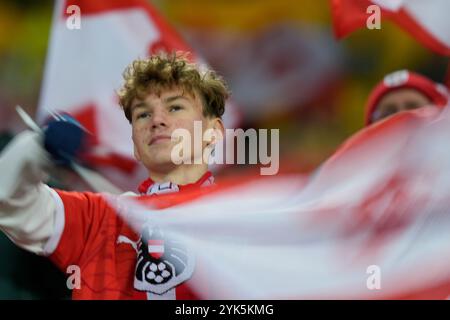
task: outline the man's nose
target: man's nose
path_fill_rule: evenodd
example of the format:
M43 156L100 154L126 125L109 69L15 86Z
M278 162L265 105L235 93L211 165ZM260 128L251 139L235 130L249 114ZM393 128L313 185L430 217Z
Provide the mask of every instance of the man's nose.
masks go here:
M151 124L153 129L160 127L167 127L167 117L164 111L154 111L153 113L152 120Z

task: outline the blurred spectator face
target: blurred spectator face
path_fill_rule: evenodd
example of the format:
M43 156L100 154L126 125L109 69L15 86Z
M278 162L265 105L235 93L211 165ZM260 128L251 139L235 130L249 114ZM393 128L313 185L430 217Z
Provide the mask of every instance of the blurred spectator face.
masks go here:
M374 113L373 114L372 122L375 122L402 111L416 109L428 105L432 103L430 99L419 91L415 89L407 88L403 88L390 92L383 96L377 105Z

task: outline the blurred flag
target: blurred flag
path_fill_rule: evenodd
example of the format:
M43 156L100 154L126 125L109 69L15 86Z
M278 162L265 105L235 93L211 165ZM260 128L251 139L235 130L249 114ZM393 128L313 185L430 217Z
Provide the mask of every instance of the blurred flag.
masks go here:
M80 0L57 0L55 7L45 71L37 117L39 122L44 121L50 111L67 112L76 117L94 136L93 147L87 158L91 164L99 165L111 173L130 174L136 171L137 164L133 156L131 138L131 128L120 109L115 92L122 85L122 73L128 64L137 58L144 58L155 52L180 50L193 51L147 0L114 0L102 1ZM67 20L73 16L74 5L79 7L81 20L80 29L70 29L67 25ZM232 106L227 105L227 110L224 119L226 125L233 126L237 119ZM136 182L132 179L125 179L121 176L115 182L124 187L123 183L129 183L132 187ZM191 57L201 63L194 53Z
M320 104L324 107L331 105L327 99L333 96L332 91L340 84L341 74L342 56L331 36L313 24L302 24L284 23L269 26L254 33L231 33L227 31L214 31L203 29L188 29L189 38L195 47L201 49L205 56L212 61L217 61L216 66L226 77L232 90L234 99L241 108L246 120L255 121L281 115L298 112L306 107Z
M275 299L279 298L300 299L445 299L450 296L450 155L448 144L450 137L450 112L431 107L397 114L362 130L355 135L329 160L314 174L305 186L295 174L242 181L213 189L163 195L159 197L113 197L107 198L126 222L138 233L147 222L158 227L169 238L182 242L195 252L197 266L206 271L207 278L197 271L187 283L203 299Z
M389 19L397 24L421 43L430 49L442 55L450 56L450 21L448 18L448 12L450 12L450 1L446 0L429 0L425 1L421 0L330 0L335 34L338 38L342 38L346 36L357 29L366 27L366 23L371 14L367 12L368 7L372 5L378 5L381 10L381 18Z

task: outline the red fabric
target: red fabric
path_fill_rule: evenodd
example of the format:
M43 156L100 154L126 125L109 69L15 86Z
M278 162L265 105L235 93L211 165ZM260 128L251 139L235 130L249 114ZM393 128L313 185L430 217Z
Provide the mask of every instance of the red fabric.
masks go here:
M331 10L333 21L333 29L335 36L339 39L343 38L347 36L354 31L366 25L368 14L366 13L367 7L373 4L368 0L330 0Z
M50 258L64 273L69 265L76 265L80 267L81 277L81 289L73 289L73 299L147 299L147 293L135 290L133 285L137 255L134 249L127 243L117 243L118 236L122 235L133 241L138 241L140 235L135 232L118 216L116 212L106 201L101 194L85 192L69 192L56 190L63 202L65 220L63 232L57 248ZM209 171L198 182L180 189L180 192L172 194L144 196L138 197L137 200L161 209L191 199L202 194L212 187L199 190L201 183L212 175ZM176 287L176 299L198 299L197 295L191 290L189 284L192 278ZM206 273L201 266L196 266L194 273L197 279L207 278Z
M82 15L89 15L103 13L112 11L117 10L130 9L138 7L146 7L148 4L143 0L115 0L111 1L97 0L66 0L63 14L65 18L70 15L66 12L66 8L72 5L77 5L80 9Z
M333 21L333 25L335 36L339 39L343 38L358 29L365 27L369 15L366 11L369 6L375 4L369 0L330 0ZM417 40L430 49L442 55L450 56L450 48L440 41L426 29L418 21L408 14L408 12L401 8L396 12L385 10L380 7L381 11L381 17L393 21Z
M405 88L415 89L422 93L430 99L434 105L441 107L445 106L448 101L448 96L438 88L439 84L438 84L419 74L406 70L397 72L405 72L406 77L405 80L395 83L390 83L386 79L390 77L392 74L386 76L382 81L378 83L369 96L366 106L365 120L365 124L368 125L372 123L372 117L377 105L383 96L394 90Z

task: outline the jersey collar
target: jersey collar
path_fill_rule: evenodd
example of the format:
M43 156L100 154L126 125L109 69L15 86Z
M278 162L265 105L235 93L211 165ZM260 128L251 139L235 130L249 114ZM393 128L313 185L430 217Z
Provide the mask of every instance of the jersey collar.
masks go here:
M211 172L207 171L198 181L190 184L182 185L178 185L174 183L170 182L161 182L163 183L154 182L150 177L144 181L139 185L138 190L141 195L146 195L161 194L170 193L192 189L195 189L212 185L214 184L214 178Z

